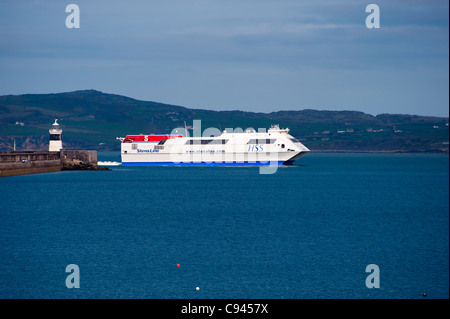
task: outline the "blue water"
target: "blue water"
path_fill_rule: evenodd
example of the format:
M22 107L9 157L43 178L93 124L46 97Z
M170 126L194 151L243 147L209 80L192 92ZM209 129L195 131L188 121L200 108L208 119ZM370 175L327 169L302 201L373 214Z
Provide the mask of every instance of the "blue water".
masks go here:
M110 171L61 172L0 178L0 298L422 298L424 292L428 298L449 298L449 158L441 155L331 154L317 154L311 153L297 161L297 166L281 167L273 175L260 175L257 167L114 167ZM67 289L65 267L74 263L80 268L80 289ZM366 267L375 263L380 269L380 288L366 288ZM121 160L117 154L100 153L99 160Z

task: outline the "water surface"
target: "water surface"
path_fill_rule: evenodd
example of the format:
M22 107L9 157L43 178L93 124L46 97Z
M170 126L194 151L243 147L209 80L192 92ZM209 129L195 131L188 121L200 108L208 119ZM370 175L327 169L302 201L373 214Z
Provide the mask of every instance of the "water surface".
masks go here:
M258 167L112 167L112 171L61 172L0 178L0 298L422 298L423 292L430 298L449 298L449 156L433 155L348 154L317 154L311 153L297 161L297 165L279 168L275 175L260 175ZM80 269L80 289L67 289L65 267L75 263ZM368 264L377 264L380 270L380 289L367 289L365 282L368 275L365 271ZM121 161L117 153L99 153L100 161Z

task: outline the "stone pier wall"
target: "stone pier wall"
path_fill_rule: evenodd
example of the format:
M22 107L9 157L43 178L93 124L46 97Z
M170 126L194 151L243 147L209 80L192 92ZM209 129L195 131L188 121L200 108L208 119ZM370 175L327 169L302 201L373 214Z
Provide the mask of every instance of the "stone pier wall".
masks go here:
M50 172L61 170L62 164L59 156L59 152L35 151L22 151L18 152L4 152L0 153L0 176L8 176L28 174Z
M28 174L50 172L65 170L107 170L107 168L102 167L98 167L97 160L97 151L83 150L61 150L60 152L38 151L27 151L5 152L0 152L0 177L4 176L8 176Z

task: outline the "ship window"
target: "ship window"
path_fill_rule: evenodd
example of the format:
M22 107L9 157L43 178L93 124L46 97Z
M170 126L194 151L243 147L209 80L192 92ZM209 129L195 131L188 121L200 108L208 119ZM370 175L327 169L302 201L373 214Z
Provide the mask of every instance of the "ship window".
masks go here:
M297 139L293 138L290 139L290 140L295 143L300 143Z
M164 150L164 146L162 145L155 145L154 148L156 150Z
M272 144L274 143L276 139L250 139L248 143L246 144Z
M216 140L212 140L211 143L208 144L218 145L216 144L222 144L222 145L227 143L229 141L225 139L214 139Z
M61 140L61 135L59 134L50 134L50 140L53 141L57 141Z
M201 139L203 140L189 140L184 144L189 145L205 145L209 144L214 140L210 139L206 140Z
M132 146L132 150L137 150L137 146L139 146L135 143L133 143Z

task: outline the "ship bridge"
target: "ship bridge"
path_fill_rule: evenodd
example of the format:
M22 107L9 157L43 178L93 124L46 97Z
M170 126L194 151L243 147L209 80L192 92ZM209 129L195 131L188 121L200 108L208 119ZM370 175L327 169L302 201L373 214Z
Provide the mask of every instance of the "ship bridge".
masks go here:
M274 124L276 125L271 125L271 126L268 130L269 133L289 133L290 129L288 128L283 128L285 129L280 128L278 124Z

